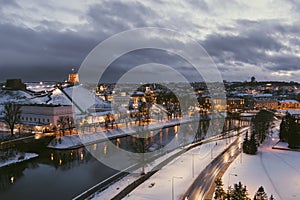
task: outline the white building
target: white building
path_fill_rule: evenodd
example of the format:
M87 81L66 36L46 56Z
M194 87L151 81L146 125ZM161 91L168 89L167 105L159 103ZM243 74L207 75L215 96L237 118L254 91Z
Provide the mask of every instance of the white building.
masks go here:
M57 120L58 120L60 116L68 116L73 117L73 113L72 106L68 106L52 105L38 104L40 105L22 105L21 110L21 123L27 125L31 125L44 126L48 125L53 126L57 126Z

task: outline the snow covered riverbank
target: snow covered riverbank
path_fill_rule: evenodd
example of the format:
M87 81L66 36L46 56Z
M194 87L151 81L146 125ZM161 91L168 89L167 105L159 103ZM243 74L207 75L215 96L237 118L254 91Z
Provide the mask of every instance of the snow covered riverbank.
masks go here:
M87 145L106 140L128 135L132 135L136 133L136 129L128 127L130 128L111 129L107 131L103 129L103 131L99 132L86 132L83 134L67 136L64 136L60 138L55 138L48 146L49 148L58 149L68 149L77 148L84 145ZM145 126L144 128L148 130L152 130L159 129L165 127L192 122L195 119L191 117L185 117L180 119L170 120L162 122L158 122ZM141 128L143 128L142 125Z
M19 153L14 156L4 160L0 160L0 168L3 167L18 163L19 163L35 158L36 158L40 155L33 153Z

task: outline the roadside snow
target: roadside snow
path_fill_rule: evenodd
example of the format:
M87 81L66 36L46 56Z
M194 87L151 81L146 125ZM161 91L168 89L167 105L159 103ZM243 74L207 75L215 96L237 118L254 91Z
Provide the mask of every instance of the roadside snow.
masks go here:
M123 178L114 183L106 189L105 190L95 194L95 195L92 199L94 200L111 199L118 193L127 187L128 185L137 180L140 178L141 169L137 169L137 170L129 174ZM145 171L148 172L150 171L156 166L168 158L177 153L181 150L179 149L178 149L164 155L160 157L154 161L150 163L151 164L145 166Z

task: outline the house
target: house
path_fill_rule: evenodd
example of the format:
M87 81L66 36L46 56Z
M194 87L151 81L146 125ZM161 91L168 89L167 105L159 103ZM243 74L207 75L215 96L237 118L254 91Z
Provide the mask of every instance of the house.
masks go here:
M57 121L58 121L59 117L64 116L72 117L73 119L73 111L72 106L51 105L43 104L35 104L31 105L22 105L21 110L21 115L20 119L22 124L30 126L45 127L52 128L58 125Z
M281 100L283 101L279 101L278 108L280 110L287 110L300 109L300 103L298 101L294 100Z
M26 85L23 83L22 83L21 79L8 79L7 81L6 79L5 87L3 87L3 89L10 90L26 90Z
M274 99L268 98L256 98L258 99L254 99L254 108L257 109L277 109L278 107L278 101Z
M244 99L240 98L228 98L227 101L227 110L229 111L238 110L242 110L244 107Z

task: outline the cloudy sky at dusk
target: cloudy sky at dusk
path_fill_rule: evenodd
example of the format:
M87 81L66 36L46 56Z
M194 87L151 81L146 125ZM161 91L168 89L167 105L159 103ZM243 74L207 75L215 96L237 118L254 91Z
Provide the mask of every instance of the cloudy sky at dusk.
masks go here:
M0 0L1 5L0 10L0 81L10 78L18 77L28 81L53 80L63 80L72 67L78 68L91 50L102 41L119 32L142 27L157 27L171 29L187 35L201 44L211 57L219 69L223 78L227 80L249 80L251 76L255 76L258 80L271 80L300 81L300 1L294 0L270 0L234 1L206 0L166 1L162 0L152 1L115 0L88 1L82 0L70 1ZM143 52L131 57L150 62L156 61L165 64L174 64L174 59L161 53ZM115 63L115 70L124 65L131 65L136 63L124 58Z

